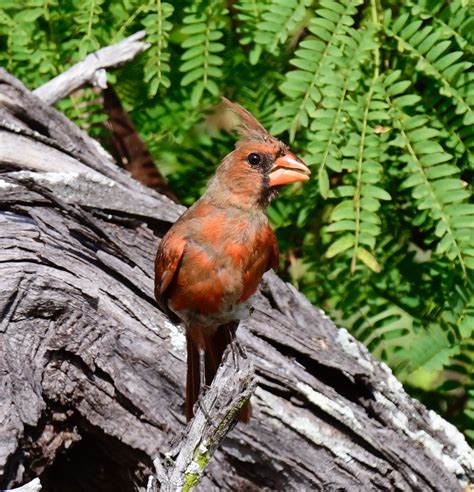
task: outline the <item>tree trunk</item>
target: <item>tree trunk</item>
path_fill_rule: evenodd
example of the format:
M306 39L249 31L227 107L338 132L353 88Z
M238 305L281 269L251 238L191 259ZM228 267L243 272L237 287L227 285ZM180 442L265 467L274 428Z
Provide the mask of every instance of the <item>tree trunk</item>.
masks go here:
M0 488L13 487L39 477L45 491L121 491L144 490L155 458L162 460L186 427L183 411L185 371L185 342L181 327L174 326L159 310L153 298L153 259L160 237L185 209L130 178L96 143L55 110L45 104L4 71L0 69L0 394ZM474 455L459 432L451 425L408 396L387 367L373 359L366 349L290 286L271 273L266 275L254 302L256 309L249 321L241 324L238 335L256 369L258 387L252 399L254 411L250 425L239 424L229 433L207 468L199 490L372 490L467 491L474 480Z

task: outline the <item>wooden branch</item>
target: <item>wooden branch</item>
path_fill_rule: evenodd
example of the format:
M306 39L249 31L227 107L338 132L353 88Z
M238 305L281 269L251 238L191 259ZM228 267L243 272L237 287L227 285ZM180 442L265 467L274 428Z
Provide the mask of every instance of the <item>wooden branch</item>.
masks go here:
M66 118L33 95L0 68L0 427L0 488L10 488L38 477L47 490L144 490L156 456L162 464L172 443L187 428L183 413L185 371L185 341L183 333L160 312L153 298L153 263L158 241L184 209L131 179L97 145ZM339 329L301 294L273 274L268 274L254 300L255 311L250 320L239 327L238 336L256 369L258 387L252 399L254 415L248 425L239 424L229 432L205 470L198 490L358 490L463 491L474 481L474 454L457 429L410 397L386 366L377 361L345 329Z
M227 348L221 365L211 386L195 407L195 416L188 425L175 449L165 454L166 458L165 465L161 465L158 457L154 461L161 492L172 492L191 489L196 486L201 479L205 469L220 443L235 424L235 417L244 403L248 400L255 390L256 384L254 368L248 357L242 357L240 349L234 345Z
M133 59L140 53L146 50L150 45L142 41L145 36L145 31L140 31L113 45L99 49L97 52L87 55L84 60L76 64L61 74L33 91L36 96L43 100L47 104L52 105L81 87L88 84L104 89L107 87L106 74L106 69L117 67Z

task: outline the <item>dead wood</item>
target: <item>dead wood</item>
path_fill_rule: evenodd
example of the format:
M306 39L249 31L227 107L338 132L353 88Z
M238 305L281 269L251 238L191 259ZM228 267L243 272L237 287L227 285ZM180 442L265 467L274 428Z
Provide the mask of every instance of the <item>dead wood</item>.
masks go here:
M106 69L117 67L131 60L149 47L149 44L141 40L145 37L145 31L140 31L113 45L102 48L95 52L90 54L84 59L56 77L34 90L34 94L48 104L53 104L85 85L91 85L103 89L107 88Z
M116 491L145 490L155 457L164 464L165 454L186 426L183 411L185 368L184 338L180 328L172 325L157 307L153 298L153 259L159 239L184 208L136 182L79 129L1 69L0 74L0 364L0 488L10 488L40 476L45 491ZM252 400L255 415L248 426L239 424L228 434L205 471L199 490L358 490L447 491L465 490L474 479L474 455L459 431L408 396L386 366L375 361L366 349L287 283L269 273L256 297L253 318L240 326L238 334L256 368L258 387Z
M100 49L94 53L90 54L64 72L33 91L35 95L51 105L74 93L80 92L80 88L87 85L94 87L102 97L98 97L108 118L106 125L109 135L103 142L112 153L117 163L129 171L135 179L178 202L176 195L169 189L163 177L154 162L152 155L136 130L130 117L123 107L113 88L107 85L106 70L115 68L131 60L148 48L149 44L141 40L145 37L145 31L140 31L118 43Z
M158 459L154 460L157 478L156 483L162 492L171 492L184 490L188 487L195 486L201 479L203 473L218 447L229 431L236 423L235 419L241 407L252 395L256 388L255 372L253 366L246 355L244 356L234 342L225 352L222 363L210 387L200 399L195 407L194 417L189 423L182 436L178 437L176 448L167 452L164 467ZM153 487L153 481L148 487Z

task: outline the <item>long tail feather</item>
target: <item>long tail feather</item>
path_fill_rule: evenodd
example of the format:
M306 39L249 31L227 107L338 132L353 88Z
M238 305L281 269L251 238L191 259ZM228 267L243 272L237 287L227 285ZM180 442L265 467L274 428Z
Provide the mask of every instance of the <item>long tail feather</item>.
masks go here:
M239 322L235 321L219 326L213 334L208 334L201 332L199 337L191 333L192 328L187 330L187 351L188 355L187 376L186 399L186 416L189 421L193 415L193 407L199 396L199 387L200 383L199 368L199 342L203 341L205 350L205 373L207 386L211 384L222 360L223 355L227 346L234 338ZM251 408L249 401L240 409L238 420L244 422L248 422L251 415Z

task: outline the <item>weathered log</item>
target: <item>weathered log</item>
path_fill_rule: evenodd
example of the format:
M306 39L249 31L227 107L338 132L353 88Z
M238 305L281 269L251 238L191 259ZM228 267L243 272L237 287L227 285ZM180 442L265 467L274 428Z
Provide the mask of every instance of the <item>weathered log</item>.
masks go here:
M90 54L84 59L56 77L34 90L35 95L44 101L49 104L53 104L85 85L92 85L104 89L107 87L106 75L106 69L117 67L131 60L149 47L149 44L141 40L145 37L145 31L140 31L113 45L102 48L95 52Z
M44 490L145 490L155 457L162 462L174 439L186 427L183 412L185 357L183 333L159 311L153 298L153 260L159 238L184 209L129 178L95 143L57 111L47 106L8 74L0 70L0 392L0 487L8 488L40 476ZM386 366L376 361L345 329L337 329L323 312L313 307L304 296L273 274L267 274L254 302L255 311L249 321L241 324L238 334L257 370L258 388L253 399L254 415L249 425L237 424L210 462L199 488L203 490L390 490L449 491L466 490L474 480L474 454L456 428L408 396Z
M110 136L106 139L108 147L113 153L118 162L129 171L135 179L178 202L177 198L167 186L165 180L154 163L150 152L138 134L131 119L112 88L107 86L106 69L115 68L131 60L148 48L149 44L141 40L145 37L145 31L140 31L115 44L104 48L90 54L61 74L34 90L34 94L51 106L55 103L86 85L91 85L102 90L102 102L104 106L104 111L108 116L107 126L110 130Z
M200 398L198 403L195 407L195 413L184 434L179 441L176 449L171 450L166 453L166 462L164 467L157 458L154 462L157 472L157 485L159 484L161 492L174 492L195 486L201 479L204 471L219 445L236 422L236 417L243 404L248 400L255 390L256 385L254 368L250 361L242 352L235 340L226 350L221 364L211 386Z

